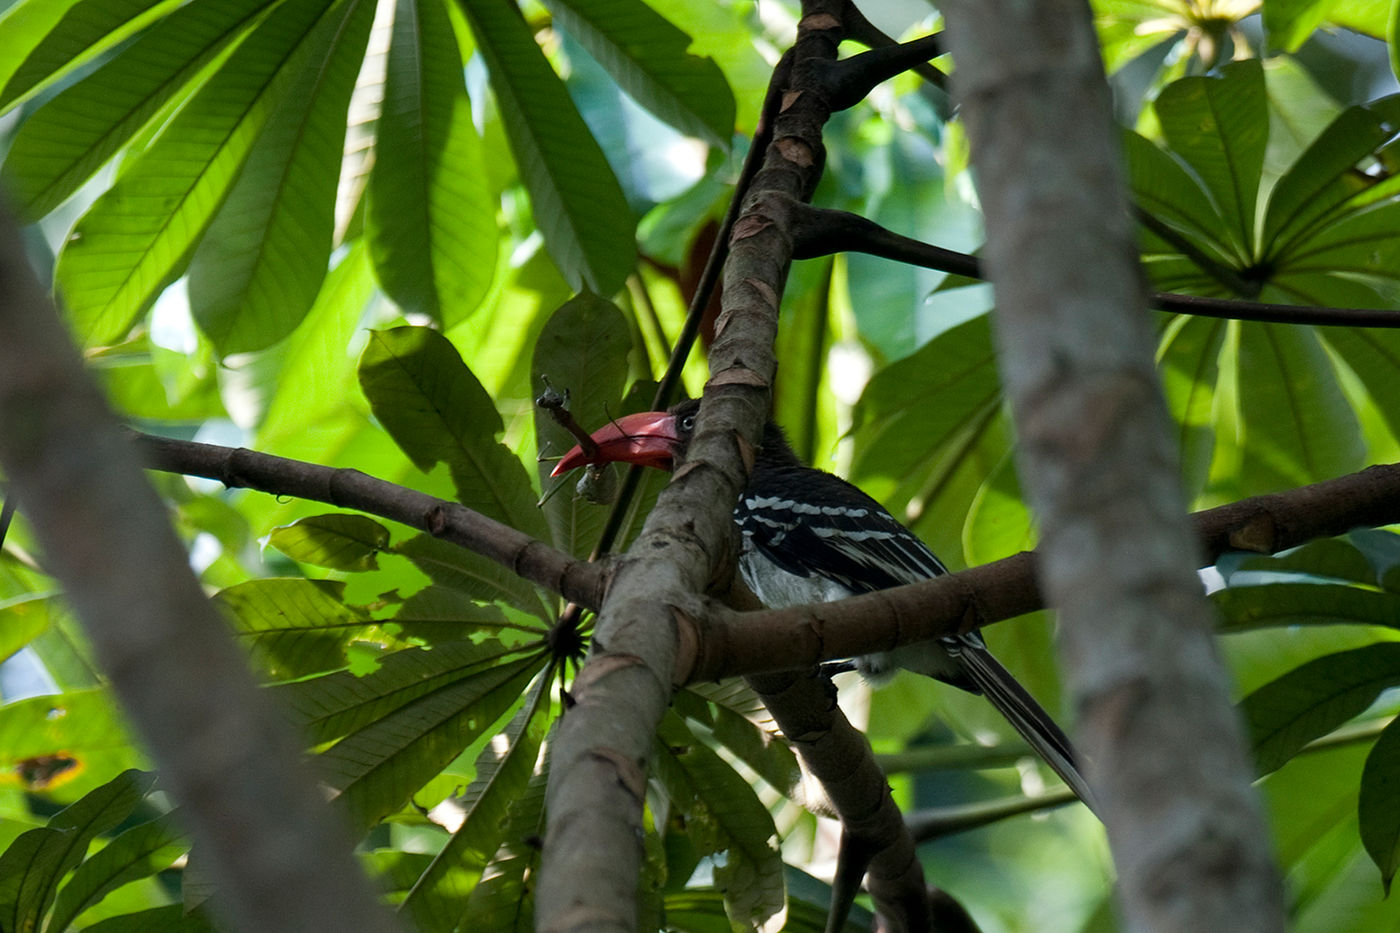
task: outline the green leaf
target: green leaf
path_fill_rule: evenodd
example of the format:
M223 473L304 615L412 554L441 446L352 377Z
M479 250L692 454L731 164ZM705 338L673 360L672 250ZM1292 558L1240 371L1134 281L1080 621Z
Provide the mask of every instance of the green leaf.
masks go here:
M404 649L384 656L376 670L361 677L343 670L303 681L271 688L316 744L330 742L375 724L427 696L483 673L503 669L503 659L519 652L495 640L478 643L461 641L439 645L430 650L418 648Z
M1362 772L1358 811L1362 843L1381 873L1384 891L1388 895L1391 882L1400 863L1400 727L1393 721L1380 735L1367 758Z
M154 784L155 775L129 769L53 816L46 826L23 833L0 857L0 928L11 931L36 930L54 898L60 879L81 862L92 839L112 829L126 819Z
M549 771L547 749L542 765L510 804L503 844L494 854L483 875L483 880L473 889L465 914L471 918L473 928L501 933L527 933L534 930L534 880L538 877L542 848L538 843L545 830L545 800Z
M1400 643L1383 643L1328 655L1306 663L1256 690L1242 701L1241 708L1251 734L1256 763L1261 775L1270 773L1283 765L1310 742L1329 733L1367 709L1384 689L1400 684Z
M773 788L786 795L793 793L801 779L801 770L796 757L760 699L743 681L736 679L712 684L693 684L677 694L673 701L678 712L709 730L720 744L749 767ZM712 705L709 709L693 700L702 700Z
M541 387L546 377L551 385L568 396L568 407L576 422L589 431L602 427L609 419L625 413L621 403L628 368L627 357L632 345L631 332L624 314L610 302L586 292L565 303L550 318L535 345L532 367L532 383ZM549 498L543 507L556 546L575 556L586 557L597 541L608 511L582 500L566 490ZM573 436L544 411L537 409L534 417L538 451L560 455L576 444ZM547 483L552 463L543 460L539 467L541 484Z
M222 590L215 598L233 617L238 635L249 645L260 667L274 680L284 680L340 668L346 665L346 648L357 638L367 640L376 636L375 623L364 611L344 603L344 582L297 579L254 579Z
M1128 168L1130 187L1135 201L1141 208L1190 237L1194 242L1222 261L1226 261L1230 251L1228 243L1222 242L1224 222L1200 180L1187 169L1174 153L1164 151L1152 142L1132 131L1125 131L1122 136Z
M1400 96L1389 96L1367 105L1348 108L1328 125L1289 168L1271 191L1264 221L1265 256L1272 260L1288 253L1294 240L1305 236L1331 213L1362 192L1375 186L1376 181L1355 170L1360 163L1393 137L1400 119Z
M1311 35L1323 21L1330 7L1334 5L1334 0L1269 0L1263 6L1262 17L1269 48L1286 52L1295 52Z
M1352 328L1327 328L1323 335L1326 342L1345 362L1365 386L1375 404L1377 411L1393 432L1400 436L1400 331L1388 329Z
M732 767L689 732L683 720L673 712L667 712L658 731L658 747L654 756L656 773L666 788L673 804L687 812L693 840L708 853L726 852L724 865L715 869L716 884L725 893L726 909L732 922L743 928L779 929L786 909L786 893L782 860L776 844L776 831L770 815L747 782Z
M375 161L368 184L366 229L377 276L386 293L405 311L420 313L447 324L463 319L481 303L492 284L497 252L496 204L488 185L481 142L473 126L460 55L443 0L397 0L382 111L378 124Z
M1216 388L1219 376L1219 357L1228 329L1227 322L1192 316L1181 316L1173 319L1159 345L1158 368L1163 384L1163 391L1176 428L1177 448L1180 452L1183 481L1189 494L1194 495L1206 485L1215 446Z
M494 439L504 426L493 402L451 343L436 331L422 327L401 327L372 333L359 365L360 383L376 417L418 468L427 472L439 461L449 465L461 503L533 536L543 538L548 529L535 504L533 488L518 458Z
M352 825L361 831L405 805L411 796L496 722L521 696L530 679L540 671L542 657L537 655L494 667L456 679L371 722L337 742L317 756L318 769L346 809Z
M430 644L435 644L472 638L479 632L496 632L513 627L513 623L507 623L500 606L477 603L456 588L439 585L430 585L415 593L406 600L395 615L394 622L408 637L419 638ZM539 628L530 633L538 638L545 636L545 629Z
M48 926L52 930L65 930L85 910L97 903L110 892L121 886L153 875L168 868L190 846L170 815L166 815L133 827L120 834L98 852L79 866L58 894Z
M84 933L207 933L214 929L200 912L190 914L182 904L171 904L102 920L85 928Z
M174 0L31 0L6 11L0 22L0 32L6 36L6 58L16 63L0 93L0 111L7 110L18 101L41 91L130 36L139 29L176 8Z
M734 131L735 102L724 75L712 60L686 54L691 38L640 0L544 0L556 24L578 40L632 98L663 121L692 136L702 138L715 145L728 147Z
M1008 449L1000 386L987 316L981 316L944 332L912 355L880 370L866 387L853 413L854 460L851 467L851 480L891 509L951 562L962 546L962 527L972 500L985 481L990 467L1001 461Z
M1255 256L1254 222L1258 189L1268 137L1267 98L1262 68L1256 59L1227 64L1218 77L1188 77L1165 87L1154 105L1169 147L1188 163L1208 189L1228 227L1221 233L1229 235L1240 267L1249 265Z
M378 568L377 554L389 545L390 534L387 528L366 516L355 514L331 513L301 519L291 525L274 528L269 537L269 543L295 560L327 568L352 572L362 572Z
M532 584L488 558L428 535L420 535L395 545L393 551L408 558L435 582L477 600L488 601L501 601L548 622L553 618L552 612Z
M516 162L531 198L535 218L553 260L573 287L608 295L616 292L635 265L634 221L619 182L560 81L547 62L516 5L508 0L458 0L470 23L487 66L490 81Z
M1400 628L1400 598L1390 593L1341 584L1278 583L1254 586L1232 587L1218 591L1211 596L1223 617L1223 630L1229 632L1281 626L1302 625L1362 624Z
M271 349L257 356L268 364L271 374L271 397L259 429L256 448L265 451L277 447L279 442L305 439L310 430L349 411L354 397L354 358L347 351L363 311L376 292L364 240L357 240L325 279L320 294L301 328ZM328 462L323 452L305 458Z
M549 727L548 700L551 677L541 677L524 706L477 760L475 781L453 803L465 812L462 823L417 881L399 909L411 912L416 928L427 931L452 931L464 918L465 905L490 860L504 839L511 803L528 784Z
M1253 571L1286 574L1300 573L1316 577L1361 584L1373 588L1378 584L1378 569L1356 545L1344 538L1328 538L1312 541L1301 547L1282 555L1253 557L1242 560L1232 572Z
M92 752L123 748L131 742L118 716L114 698L107 690L95 688L74 691L52 696L41 696L18 700L0 706L0 760L13 761L62 754L77 758L85 763Z
M204 69L228 52L230 44L257 21L272 0L229 0L223 3L186 5L149 30L96 71L47 102L21 124L13 140L0 175L22 220L36 219L57 207L148 124L165 113L176 99L203 78Z
M207 228L289 83L299 74L313 28L330 0L289 0L264 21L118 180L78 222L59 258L55 275L78 331L86 345L105 345L122 338L166 286L181 274L197 241Z
M301 60L236 181L189 265L189 295L192 314L221 356L264 349L289 334L307 314L325 277L332 245L336 191L341 168L347 108L363 58L375 10L374 0L344 0L310 33Z
M1239 328L1238 380L1243 427L1243 477L1249 481L1251 490L1265 491L1305 484L1355 471L1364 463L1365 451L1355 414L1341 390L1331 363L1314 330L1283 325L1244 323Z

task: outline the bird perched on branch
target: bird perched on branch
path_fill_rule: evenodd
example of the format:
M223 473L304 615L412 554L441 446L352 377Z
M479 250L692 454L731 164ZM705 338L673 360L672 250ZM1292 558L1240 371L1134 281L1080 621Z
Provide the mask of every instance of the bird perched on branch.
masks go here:
M767 422L748 482L733 511L744 544L738 567L746 584L767 607L778 608L826 601L928 579L949 572L926 545L872 498L842 478L801 463L777 424ZM1068 738L1015 678L992 656L981 636L975 632L936 639L858 658L855 665L871 680L880 681L902 667L985 696L1080 798L1092 807L1092 796L1076 765L1076 755ZM693 432L700 402L692 399L663 412L643 412L618 419L591 435L595 449L590 455L575 446L554 468L555 477L587 463L621 461L668 470L683 459Z

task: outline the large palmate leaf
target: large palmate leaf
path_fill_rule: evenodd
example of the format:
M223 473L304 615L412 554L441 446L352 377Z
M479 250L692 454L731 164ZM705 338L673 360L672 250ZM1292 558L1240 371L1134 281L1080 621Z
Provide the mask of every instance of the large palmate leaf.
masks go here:
M406 649L384 657L379 669L361 677L345 673L332 674L280 688L280 693L318 743L337 739L316 758L324 779L335 790L355 826L363 829L406 804L408 798L455 758L519 699L527 683L540 670L543 653L503 660L510 652L495 642L476 644L459 642L426 649Z
M283 680L341 668L347 663L346 650L355 640L384 640L385 636L365 611L344 603L344 582L297 579L264 579L245 582L219 592L217 602L231 615L235 630L247 644L267 677Z
M395 545L394 552L407 557L436 583L472 599L487 602L501 602L546 621L553 618L549 606L532 585L505 567L483 556L427 535L420 535Z
M1220 77L1190 77L1165 87L1155 106L1168 146L1182 157L1206 187L1227 226L1218 232L1228 237L1234 255L1246 264L1255 254L1254 226L1257 194L1268 135L1267 103L1262 67L1256 59L1227 65Z
M155 775L132 770L125 772L53 816L46 826L28 831L15 840L0 856L0 929L15 931L39 929L43 916L54 901L61 879L81 862L91 841L98 835L112 829L125 820L154 784Z
M270 0L232 0L224 3L187 5L156 25L92 74L47 102L26 119L15 136L0 175L20 217L33 220L56 207L153 120L162 115L177 95L189 92L189 85L207 75L203 71L226 55L231 44L253 26L272 4Z
M286 336L302 321L315 299L325 276L332 243L335 197L340 171L347 109L374 16L374 0L345 0L315 28L307 43L308 60L293 77L191 263L189 289L192 313L221 355L261 350Z
M686 54L691 38L644 3L609 0L545 0L557 24L576 38L633 98L659 118L686 133L727 147L734 129L735 106L733 96L717 65L712 60Z
M79 221L60 256L55 275L78 331L88 345L108 344L122 337L168 284L182 273L192 251L227 194L284 93L320 51L324 53L329 34L316 28L331 0L289 0L266 18L194 97L181 108L156 139Z
M540 677L525 705L476 762L476 778L452 804L463 811L462 824L414 884L400 908L411 913L418 928L427 931L451 931L463 920L466 904L486 866L505 838L511 803L531 779L549 725L548 706L550 676Z
M166 869L190 846L171 816L167 815L134 826L122 832L99 851L82 863L58 892L48 929L63 930L82 912L122 885L151 876Z
M908 520L949 563L959 563L962 524L974 495L1007 450L1000 387L987 317L979 317L946 331L912 355L878 372L867 386L854 412L853 432L857 454L851 468L851 480Z
M481 142L471 121L471 103L465 90L460 53L442 0L399 0L396 5L382 110L378 125L375 162L369 179L366 228L377 276L387 294L405 310L424 314L449 325L476 309L492 283L497 251L496 207L488 187Z
M538 843L545 830L545 800L549 771L549 760L547 750L542 765L510 803L506 819L503 842L493 854L480 882L474 888L468 901L465 914L471 918L472 927L512 933L527 933L534 930L535 882L538 876L543 848Z
M693 842L703 854L726 853L723 866L715 871L716 884L724 891L726 908L732 922L743 927L764 930L781 930L786 909L786 888L772 818L746 781L722 758L691 734L684 721L674 713L667 713L660 727L653 762L654 773L668 792L672 806L687 814Z
M565 277L576 289L584 287L603 295L614 294L635 264L634 222L618 181L560 81L545 58L515 4L507 0L457 0L468 19L487 67L504 126L549 252Z
M175 9L177 0L27 0L6 11L0 22L7 39L5 61L10 64L0 68L5 84L0 93L0 110L7 109L16 102L39 92L111 48L160 16Z
M567 395L567 406L577 423L590 431L599 429L610 419L626 413L622 401L633 337L625 317L613 304L589 292L565 302L550 318L536 342L532 366L533 383L541 387L546 379L556 390ZM597 541L607 511L575 496L567 489L549 498L544 508L556 546L576 556L586 556ZM544 411L538 411L535 420L537 447L543 454L561 455L577 441ZM546 459L539 467L541 485L555 481L547 476L553 464Z
M495 439L504 427L495 405L449 341L438 332L424 327L402 327L373 333L361 359L359 371L361 385L376 416L415 465L426 472L439 462L448 464L461 503L534 536L543 538L548 530L536 506L533 488L518 458Z

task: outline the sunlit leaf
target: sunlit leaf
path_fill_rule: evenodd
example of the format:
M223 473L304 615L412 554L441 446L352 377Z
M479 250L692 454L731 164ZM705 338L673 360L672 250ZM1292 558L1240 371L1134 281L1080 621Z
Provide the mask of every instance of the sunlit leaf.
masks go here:
M442 0L399 0L396 6L383 109L378 123L375 162L369 179L366 226L377 275L387 294L403 308L450 324L468 315L482 300L491 285L497 254L496 206L488 187L481 142L473 125L457 43Z
M343 600L345 584L337 581L318 581L299 579L255 579L221 591L216 599L233 617L236 629L268 676L274 679L286 679L339 668L346 664L346 648L357 638L372 638L375 633L373 620L362 610L348 605Z
M35 94L112 47L161 15L171 12L178 4L172 0L30 0L7 11L0 24L7 39L6 58L15 63L0 94L0 110L5 110L22 98Z
M1241 266L1248 264L1256 254L1254 228L1257 193L1268 134L1267 102L1262 69L1257 59L1228 64L1217 76L1184 78L1165 87L1154 105L1169 147L1189 164L1210 192L1228 227L1221 233L1228 236Z
M389 530L378 522L363 515L332 513L302 519L291 525L273 529L268 542L295 560L335 569L356 572L378 569L376 555L389 544Z
M146 32L92 74L47 102L23 122L12 140L1 176L20 216L28 220L44 215L63 201L150 122L165 111L175 96L188 92L204 68L228 53L228 45L256 22L272 0L232 0L215 4L199 3L186 5Z
M359 364L360 383L377 418L418 467L426 472L438 462L445 462L451 471L461 503L541 539L547 534L545 522L536 507L533 489L520 461L494 438L504 427L495 405L449 341L438 332L424 327L404 327L373 332Z
M1343 395L1333 368L1314 330L1283 325L1246 323L1240 326L1238 369L1240 406L1243 417L1244 474L1250 484L1246 491L1266 491L1328 479L1357 469L1363 464L1365 451L1355 413Z
M735 110L733 95L714 61L686 54L691 38L642 2L619 3L612 0L544 0L556 23L581 43L631 97L663 121L692 136L703 138L714 145L727 146L733 134Z
M90 345L108 344L123 336L168 284L182 273L195 244L209 225L285 90L301 72L318 31L314 28L330 0L289 0L268 17L106 193L81 217L59 258L55 275L80 336Z
M534 215L550 253L563 275L577 289L586 288L603 295L612 295L635 264L634 221L618 181L560 81L541 52L515 4L509 0L458 0L472 27L488 69L491 85L522 177L532 199Z
M1376 180L1354 170L1362 160L1393 137L1400 119L1400 96L1390 96L1364 106L1352 107L1337 116L1292 165L1271 191L1264 223L1264 239L1267 254L1272 258L1289 252L1292 240L1307 236L1311 229L1348 200L1375 185Z
M453 930L464 917L465 905L486 866L504 839L511 803L529 781L549 726L548 709L549 678L540 678L526 704L477 761L476 778L459 797L450 798L452 805L463 810L463 822L420 877L401 906L413 916L419 930Z
M325 275L331 251L336 190L341 166L347 106L364 54L375 7L373 0L345 0L317 25L306 42L306 58L283 91L278 104L190 264L189 297L194 317L221 355L261 350L286 336L302 321L315 299Z

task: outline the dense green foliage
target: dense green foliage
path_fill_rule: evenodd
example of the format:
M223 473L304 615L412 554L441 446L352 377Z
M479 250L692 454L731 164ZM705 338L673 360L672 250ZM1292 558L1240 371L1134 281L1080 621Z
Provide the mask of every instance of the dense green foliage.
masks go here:
M757 117L774 54L790 42L797 10L779 2L383 0L21 0L0 13L0 187L30 227L32 254L50 268L72 330L121 415L137 426L370 473L463 504L580 557L593 551L607 515L537 461L572 442L530 403L548 377L584 426L649 405ZM361 855L386 892L422 930L530 929L549 735L571 659L550 651L562 602L479 555L371 517L177 477L156 476L201 575L260 674L305 728L323 779L365 840ZM1293 304L1400 310L1400 100L1386 60L1397 49L1388 3L1099 1L1095 5L1141 225L1143 265L1155 290ZM1400 685L1400 542L1387 531L1366 530L1280 555L1223 561L1222 645L1240 687L1298 931L1393 929L1400 909L1383 897L1400 862L1400 736L1385 689ZM863 255L799 263L785 293L775 410L806 457L848 475L904 518L953 566L987 562L1033 544L1033 528L1017 486L982 284ZM0 723L0 929L202 930L206 885L92 661L81 631L30 550L22 515L0 554ZM1160 314L1160 364L1190 493L1201 507L1324 479L1400 457L1400 331ZM683 690L656 737L643 912L658 926L701 931L785 920L791 930L820 929L826 888L804 870L821 847L816 818L791 802L797 763L747 689L728 683ZM819 204L855 211L910 237L972 253L982 236L962 129L945 93L905 74L831 121ZM1108 853L1092 817L1076 808L931 841L922 850L929 878L969 907L986 930L1112 931ZM901 803L917 809L1036 794L1042 778L987 706L933 683L905 678L862 699L875 748L920 763L894 780ZM1058 694L1048 625L1032 617L990 630L993 647L1049 706ZM889 31L916 37L938 26L928 6L875 3ZM622 524L625 542L665 477L651 475ZM692 394L705 379L699 353L684 372Z

